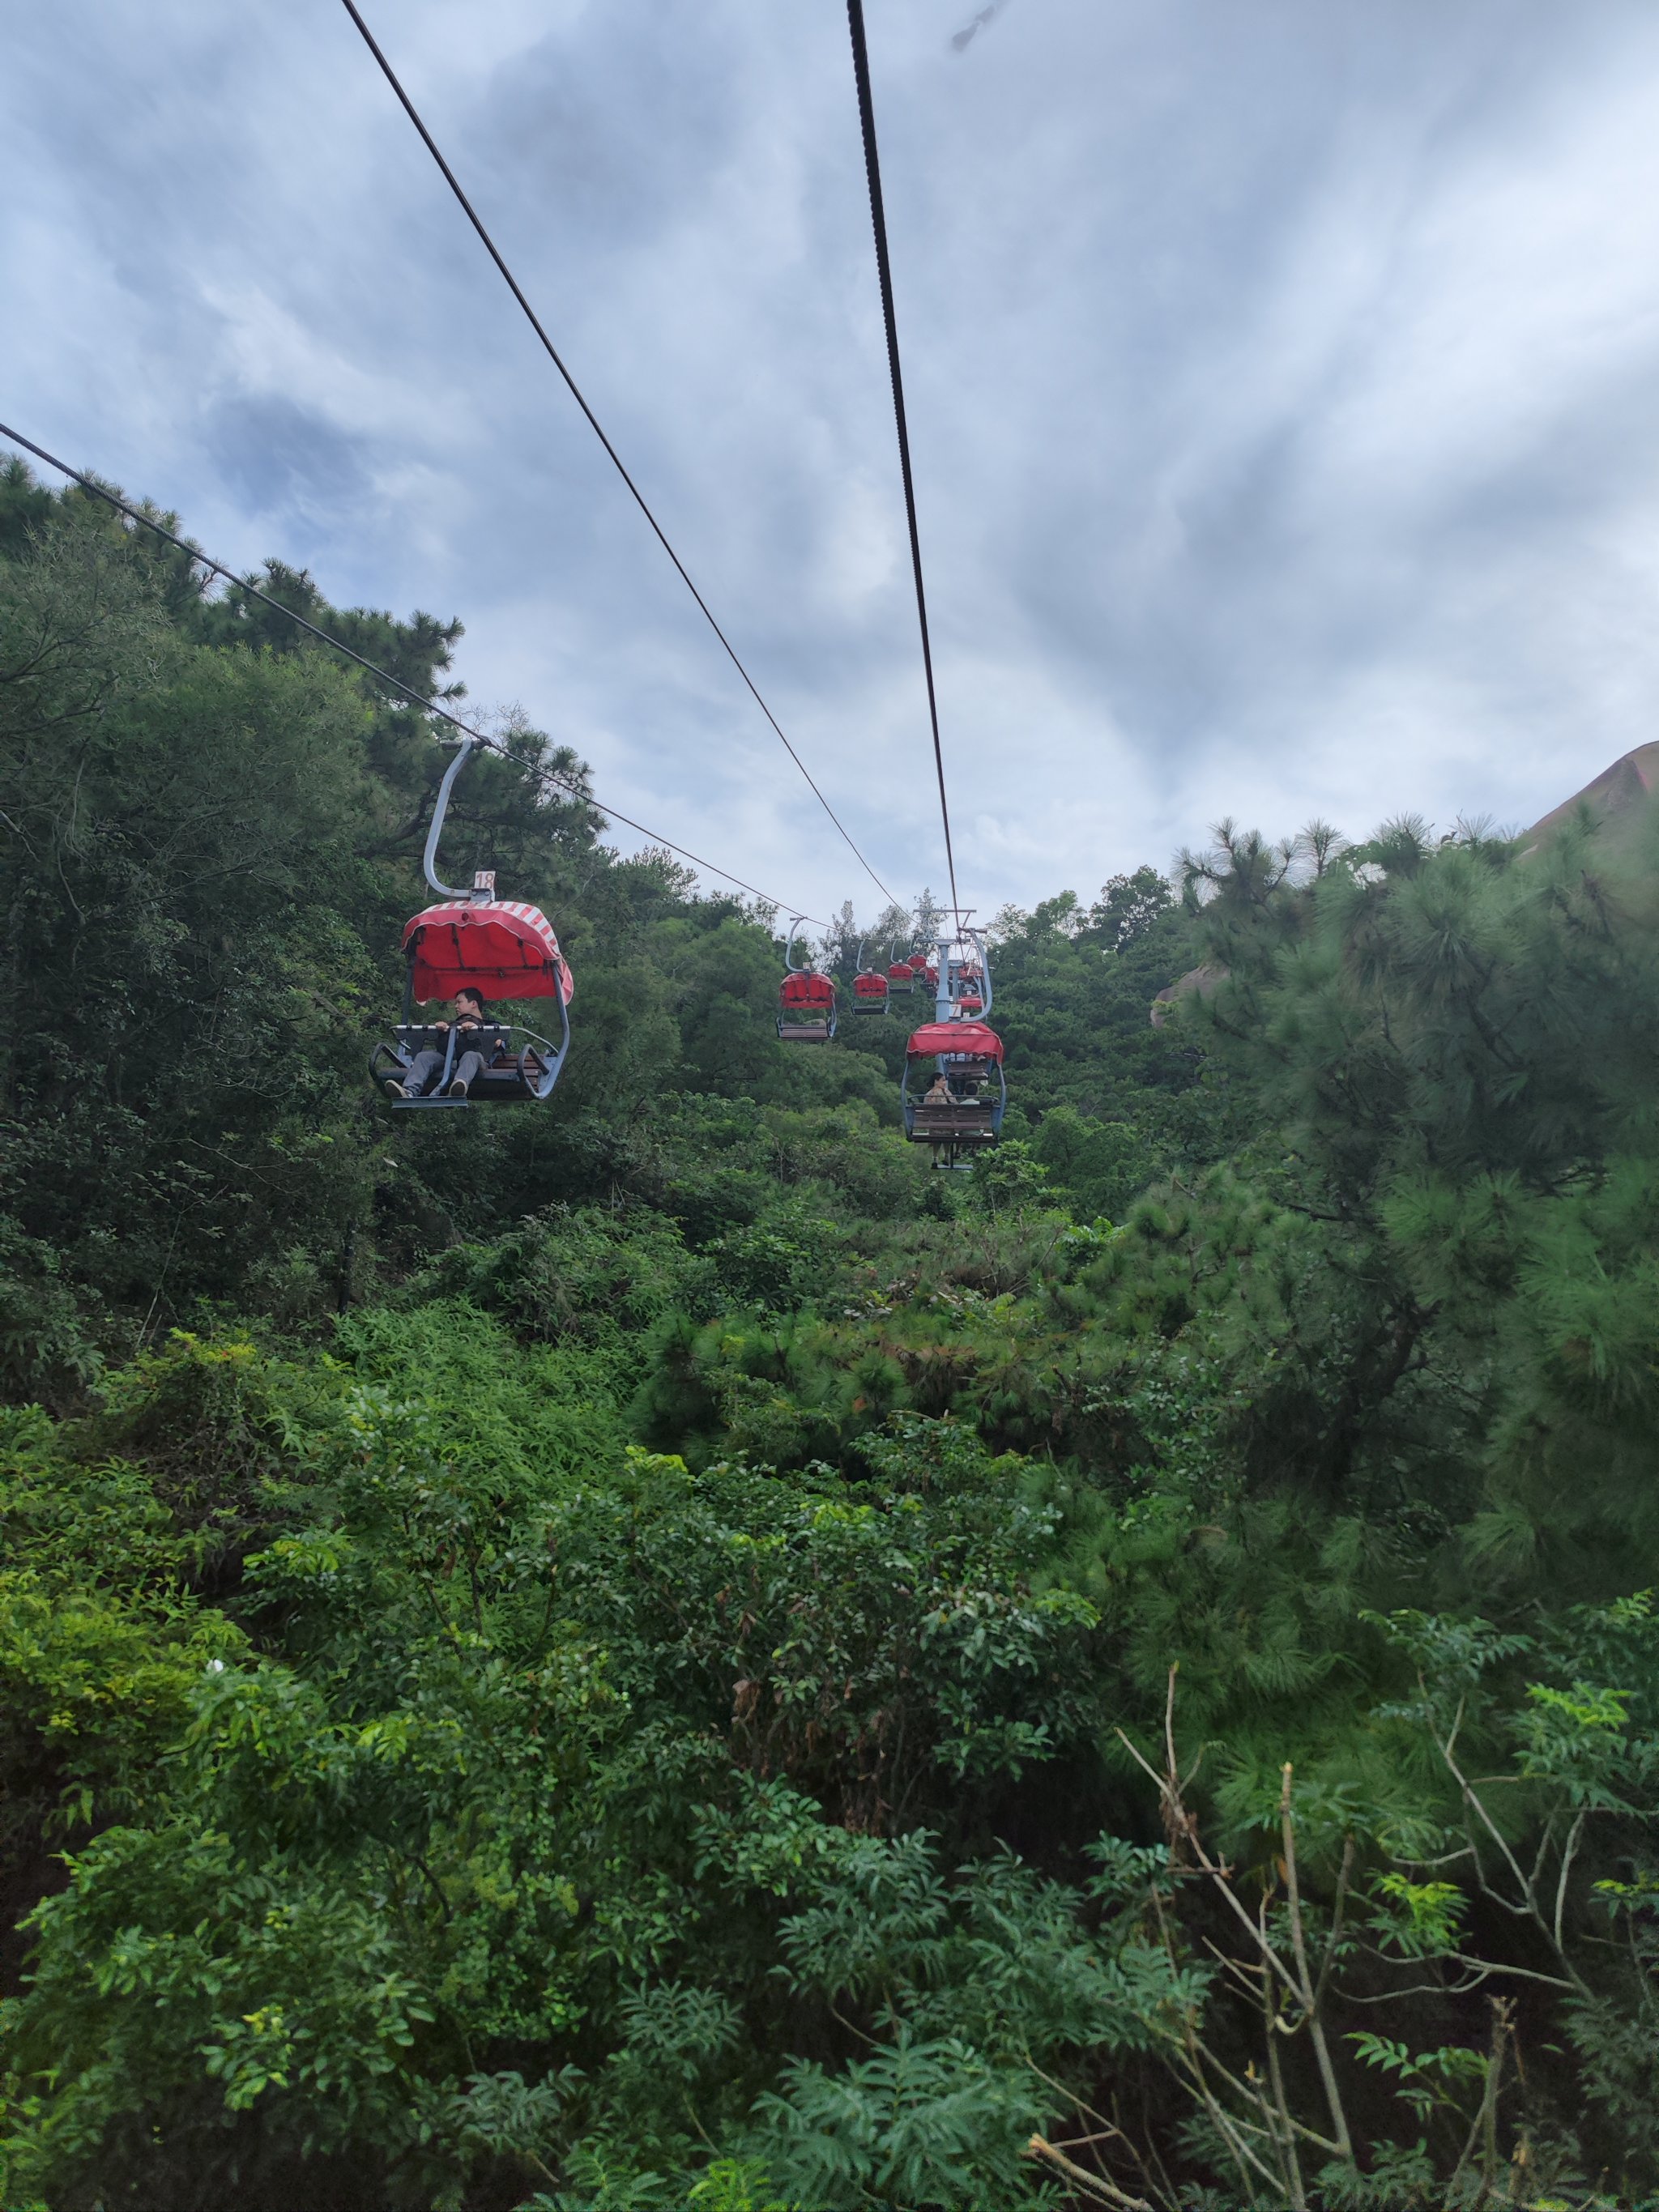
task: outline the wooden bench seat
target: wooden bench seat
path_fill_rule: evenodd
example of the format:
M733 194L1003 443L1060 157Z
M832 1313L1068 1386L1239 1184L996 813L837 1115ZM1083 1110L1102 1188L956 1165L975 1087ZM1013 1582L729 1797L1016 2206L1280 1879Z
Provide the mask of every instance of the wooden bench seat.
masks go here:
M918 1140L955 1143L990 1143L995 1140L991 1103L962 1103L947 1106L917 1103L910 1134Z

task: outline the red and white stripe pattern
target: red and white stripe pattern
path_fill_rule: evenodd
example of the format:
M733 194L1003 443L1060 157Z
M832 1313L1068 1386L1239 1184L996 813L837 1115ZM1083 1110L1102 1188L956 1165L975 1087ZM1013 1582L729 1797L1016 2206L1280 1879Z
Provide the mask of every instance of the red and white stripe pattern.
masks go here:
M554 930L540 910L523 902L446 901L420 912L406 925L403 936L405 950L414 945L422 981L437 981L453 974L458 982L489 975L509 986L513 977L551 969L557 980L559 995L568 1004L574 983ZM483 957L463 949L468 938L475 938Z

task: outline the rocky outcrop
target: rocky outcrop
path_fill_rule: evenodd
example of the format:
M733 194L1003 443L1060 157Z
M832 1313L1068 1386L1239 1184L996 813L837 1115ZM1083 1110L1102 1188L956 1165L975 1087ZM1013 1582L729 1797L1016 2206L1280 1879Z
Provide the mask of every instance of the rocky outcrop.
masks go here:
M1623 817L1632 817L1659 787L1659 744L1658 741L1640 745L1620 758L1568 799L1549 811L1521 836L1523 858L1577 816L1581 808L1587 808L1594 822L1601 828L1620 824Z
M1195 994L1201 999L1209 999L1230 972L1224 963L1206 962L1199 965L1157 994L1151 1006L1150 1018L1152 1027L1160 1029L1165 1024L1170 1010L1182 998Z

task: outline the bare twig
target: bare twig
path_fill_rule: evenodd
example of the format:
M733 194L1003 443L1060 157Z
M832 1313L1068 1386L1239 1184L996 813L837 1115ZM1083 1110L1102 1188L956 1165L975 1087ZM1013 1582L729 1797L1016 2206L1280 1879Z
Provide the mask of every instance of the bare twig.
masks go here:
M1292 2134L1273 2127L1274 2112L1269 2105L1252 2065L1247 2075L1252 2095L1281 2164L1281 2184L1293 2212L1306 2212L1306 2196ZM1270 2033L1269 2051L1274 2050ZM1274 2072L1278 2071L1275 2052Z
M1589 1808L1579 1812L1570 1831L1563 1850L1553 1913L1554 1942L1558 1954L1563 1954L1563 1923L1570 1872L1589 1814Z
M1156 2212L1147 2199L1129 2195L1108 2179L1083 2168L1039 2134L1032 2134L1026 2148L1026 2156L1051 2164L1078 2188L1101 2203L1118 2208L1118 2212Z
M1352 1833L1346 1836L1333 1906L1332 1924L1324 1950L1315 1993L1316 2003L1322 2005L1344 1929L1346 1903L1356 1851L1356 1842Z
M1230 1869L1212 1859L1198 1837L1196 1825L1186 1810L1176 1789L1156 1772L1121 1728L1115 1730L1126 1748L1158 1789L1164 1804L1173 1856L1177 1836L1188 1845L1197 1863L1261 1953L1265 1961L1292 1996L1301 1996L1295 1977L1268 1939L1251 1920L1249 1912L1232 1888Z
M1272 1990L1264 1988L1265 2037L1275 2118L1279 2124L1281 2150L1292 2203L1298 2206L1305 2204L1305 2190L1297 2153L1294 2122L1290 2112L1283 2075Z
M1504 2060L1513 2027L1513 2005L1509 1999L1496 1997L1491 2000L1492 2013L1492 2045L1487 2062L1481 2100L1451 2179L1454 2185L1470 2164L1478 2142L1482 2149L1482 2199L1492 2191L1498 2167L1497 2119Z
M1281 1830L1293 1948L1302 1983L1301 1996L1335 2135L1344 2159L1352 2160L1352 2146L1334 2068L1324 2033L1309 1962L1304 1932L1295 1847L1295 1827L1292 1807L1292 1766L1288 1761L1283 1765L1280 1804Z

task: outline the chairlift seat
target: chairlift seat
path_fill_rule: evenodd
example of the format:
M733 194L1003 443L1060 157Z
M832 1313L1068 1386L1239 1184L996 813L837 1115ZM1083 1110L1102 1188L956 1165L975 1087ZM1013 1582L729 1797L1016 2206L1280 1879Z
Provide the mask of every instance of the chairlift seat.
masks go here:
M565 1049L513 1024L492 1022L456 1035L454 1052L429 1091L410 1099L395 1096L390 1086L405 1081L417 1055L423 1048L447 1053L451 1033L434 1024L409 1023L394 1025L394 1044L379 1044L371 1058L370 1073L392 1107L399 1110L444 1109L454 1110L477 1105L543 1100L550 1094L561 1067ZM485 1064L471 1081L465 1097L448 1095L454 1066L470 1050L486 1055Z
M997 1142L995 1104L991 1099L930 1104L924 1100L916 1103L910 1134L917 1140L956 1145L989 1145Z
M906 1133L911 1141L934 1146L936 1165L960 1165L959 1155L996 1144L1002 1127L1007 1098L1002 1039L983 1022L953 1018L925 1024L908 1038L901 1103ZM949 1085L958 1085L975 1094L935 1101L915 1090L927 1061L932 1060Z

